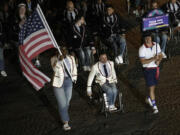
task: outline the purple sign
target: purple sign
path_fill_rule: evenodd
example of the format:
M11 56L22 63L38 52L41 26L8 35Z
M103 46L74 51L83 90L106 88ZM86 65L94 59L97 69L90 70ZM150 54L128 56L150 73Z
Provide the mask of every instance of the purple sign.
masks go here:
M170 26L169 25L169 15L168 14L164 14L166 15L159 16L148 18L143 18L143 31L152 30L162 28Z

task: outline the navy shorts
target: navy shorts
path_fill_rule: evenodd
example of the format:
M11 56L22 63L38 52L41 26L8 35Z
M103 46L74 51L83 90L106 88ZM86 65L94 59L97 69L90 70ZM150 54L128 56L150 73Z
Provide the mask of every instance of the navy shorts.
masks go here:
M157 72L159 72L157 68L144 68L144 75L147 87L148 86L149 87L157 85L159 78L159 73Z

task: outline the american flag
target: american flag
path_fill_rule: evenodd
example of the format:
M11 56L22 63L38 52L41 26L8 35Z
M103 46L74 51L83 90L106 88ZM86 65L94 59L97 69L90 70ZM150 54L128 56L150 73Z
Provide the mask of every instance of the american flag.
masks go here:
M27 20L21 29L19 35L19 40L20 44L19 49L19 57L23 74L27 79L33 86L36 90L40 90L44 85L45 83L50 82L50 78L48 77L37 69L33 64L31 61L31 60L37 56L42 52L43 52L48 49L56 47L53 44L51 37L48 32L43 22L44 21L41 14L37 8L32 14L33 15L29 16Z

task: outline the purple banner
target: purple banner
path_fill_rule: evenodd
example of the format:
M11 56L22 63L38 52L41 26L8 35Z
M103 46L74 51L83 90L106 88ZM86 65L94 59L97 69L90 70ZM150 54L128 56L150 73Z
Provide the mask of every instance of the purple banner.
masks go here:
M166 27L170 26L169 25L169 16L167 13L166 15L158 16L150 18L143 18L143 31L152 30L161 28Z

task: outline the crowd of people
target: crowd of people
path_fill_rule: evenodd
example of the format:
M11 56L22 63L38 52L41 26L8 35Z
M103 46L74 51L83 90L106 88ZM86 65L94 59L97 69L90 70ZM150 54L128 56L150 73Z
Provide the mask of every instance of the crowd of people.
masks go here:
M46 5L50 5L50 0L11 0L3 2L0 12L0 68L1 76L8 77L5 68L3 50L8 47L13 48L15 53L18 53L18 48L19 44L18 39L18 33L29 16L36 7L38 2L44 10L46 18L54 33L55 37L65 42L65 46L59 46L63 55L56 54L51 59L51 65L54 71L54 75L52 83L55 96L57 100L60 115L63 122L63 130L70 130L68 111L72 95L73 83L76 83L78 74L77 71L90 71L87 84L87 94L90 98L93 95L92 90L92 82L96 76L95 82L99 84L104 92L106 93L109 104L109 111L117 110L115 103L118 90L116 86L117 80L114 64L118 65L123 64L125 60L124 55L127 48L126 35L126 28L123 21L113 7L104 0L72 0L65 1L64 5L59 9L57 8L51 7L51 9L46 9ZM152 108L154 114L158 113L158 109L155 100L155 88L158 82L159 76L159 65L162 59L163 58L167 58L166 53L166 46L168 39L168 29L162 29L158 34L153 31L149 31L143 34L144 38L143 43L139 50L139 57L143 67L146 84L149 89L149 94L147 101ZM148 7L146 11L142 13L144 17L153 10L157 9L162 10L163 13L168 13L170 17L170 26L175 28L176 31L180 25L180 3L176 0L171 0L166 4L165 8L160 9L157 1L148 0ZM100 40L107 49L103 49L96 44L96 37ZM138 9L139 5L142 4L141 0L136 0L136 8ZM36 58L35 66L40 66L40 61ZM108 58L109 54L113 54L110 61ZM94 57L97 55L98 59Z

